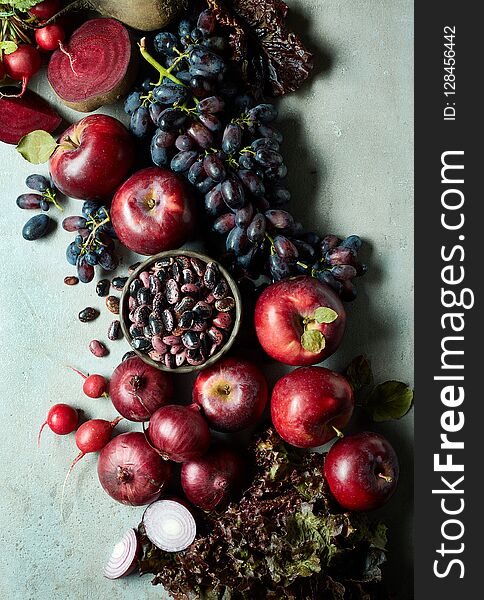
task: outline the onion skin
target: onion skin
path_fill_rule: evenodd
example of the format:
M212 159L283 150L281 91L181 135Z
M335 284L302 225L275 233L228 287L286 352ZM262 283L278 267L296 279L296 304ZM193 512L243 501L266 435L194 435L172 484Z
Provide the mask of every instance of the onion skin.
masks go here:
M148 434L153 446L158 449L163 456L176 462L182 463L199 458L208 450L211 439L210 431L206 422L201 414L199 405L193 404L189 406L170 405L162 407L153 414L149 422Z
M148 444L143 433L137 432L129 432L113 438L101 451L98 462L98 476L103 489L115 500L125 505L138 506L149 504L158 499L165 487L171 479L172 469L170 463L163 461L157 452Z
M223 508L242 491L246 473L246 463L238 453L231 449L223 446L219 446L212 449L201 458L184 463L181 470L181 484L186 497L192 504L204 510L211 510Z
M147 364L140 357L133 357L121 363L114 371L109 384L109 394L116 410L128 420L139 422L148 421L155 411L172 400L174 392L172 376Z

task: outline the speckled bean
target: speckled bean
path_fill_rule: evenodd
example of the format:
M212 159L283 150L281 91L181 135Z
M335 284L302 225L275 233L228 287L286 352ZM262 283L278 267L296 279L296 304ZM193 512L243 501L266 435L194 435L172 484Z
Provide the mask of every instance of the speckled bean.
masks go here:
M108 349L106 347L103 343L98 340L92 340L89 344L89 349L94 356L99 357L104 357L108 355L109 353Z
M92 307L87 307L85 308L79 312L78 317L81 322L85 323L90 322L96 319L99 315L100 314L98 310Z
M119 297L113 296L111 295L106 298L106 305L109 311L114 314L119 314L120 305L120 301Z
M110 325L108 329L108 339L114 341L114 340L118 340L121 336L121 328L119 320L113 320Z

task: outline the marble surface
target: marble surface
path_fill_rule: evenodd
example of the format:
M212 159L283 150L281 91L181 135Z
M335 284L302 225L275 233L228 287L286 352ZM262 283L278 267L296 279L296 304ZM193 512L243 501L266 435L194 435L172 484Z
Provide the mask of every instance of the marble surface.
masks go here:
M127 527L137 524L143 510L117 505L101 490L96 476L96 456L88 456L78 464L66 486L64 517L59 514L63 478L76 452L73 436L57 437L46 429L40 450L36 444L37 431L52 403L68 402L82 408L89 417L113 418L115 412L108 401L87 399L81 392L81 382L68 365L108 375L126 350L125 342L110 343L111 355L101 361L88 353L87 344L94 337L104 338L110 315L105 309L95 323L81 324L75 316L84 306L102 306L91 285L69 288L61 282L71 271L64 259L64 250L71 236L59 227L52 236L34 243L24 242L19 233L28 215L15 207L15 198L26 190L22 182L33 170L11 147L0 143L0 188L3 211L0 221L0 350L5 369L2 382L0 454L3 460L0 476L0 598L15 600L103 600L108 598L150 600L168 597L159 587L152 588L148 577L111 582L101 577L101 569L110 549ZM365 239L364 257L372 270L359 284L359 299L349 307L348 331L339 352L326 365L342 369L352 357L364 353L371 358L377 381L396 378L413 383L413 4L408 0L390 2L383 0L290 0L291 21L317 56L314 76L302 90L280 102L281 126L286 135L285 146L294 213L310 228L343 235L357 233ZM391 503L379 513L390 525L390 555L385 574L400 600L412 599L412 572L413 414L400 421L376 427L390 439L400 455L402 471L399 489ZM177 381L180 398L189 398L192 377ZM53 97L41 76L32 83L45 97ZM271 383L286 369L274 366L268 370ZM74 214L80 203L70 200L66 214ZM63 115L72 122L77 114L63 108ZM371 427L370 423L355 420L353 428ZM119 430L133 429L125 424Z

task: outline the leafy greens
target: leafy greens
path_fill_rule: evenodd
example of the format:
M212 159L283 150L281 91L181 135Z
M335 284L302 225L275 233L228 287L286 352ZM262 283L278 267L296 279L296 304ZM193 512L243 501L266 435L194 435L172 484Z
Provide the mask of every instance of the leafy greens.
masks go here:
M252 448L255 470L252 484L238 503L232 503L224 513L205 515L199 536L185 552L167 553L156 548L142 535L143 553L140 563L141 573L155 573L154 584L161 584L177 600L252 600L256 598L307 600L374 600L385 597L379 584L381 577L380 565L385 561L386 528L382 523L370 524L364 515L344 512L334 503L323 475L324 456L314 453L302 453L287 446L271 427L258 438Z

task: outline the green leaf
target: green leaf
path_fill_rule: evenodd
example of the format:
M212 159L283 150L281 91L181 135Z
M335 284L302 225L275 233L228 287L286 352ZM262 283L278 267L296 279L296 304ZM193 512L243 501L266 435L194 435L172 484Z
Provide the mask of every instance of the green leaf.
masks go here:
M312 353L317 354L324 349L326 344L324 335L318 330L314 329L310 330L306 330L301 337L301 344L305 350L307 350Z
M409 410L412 404L414 393L406 384L398 381L387 381L375 387L374 389L365 400L364 408L376 422L381 422L394 419L398 419L404 416Z
M10 54L16 51L18 47L16 43L12 41L0 41L0 52L2 52L6 55Z
M36 130L23 137L19 142L16 148L17 150L25 159L33 164L38 164L46 162L50 157L56 148L57 144L56 140L47 132L43 130Z
M338 313L332 309L328 307L320 307L316 309L314 315L314 319L320 324L328 324L334 322L338 317Z
M15 9L22 12L26 12L27 11L34 6L35 6L43 0L3 0L3 2L11 6Z
M353 359L346 369L344 374L355 393L365 387L373 384L373 376L370 362L365 356L361 355Z

